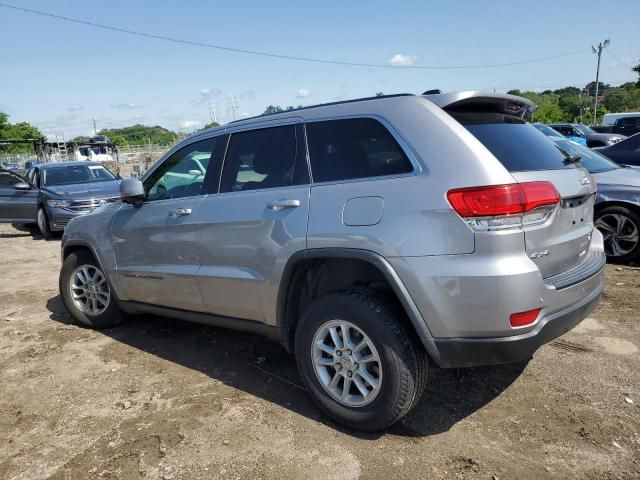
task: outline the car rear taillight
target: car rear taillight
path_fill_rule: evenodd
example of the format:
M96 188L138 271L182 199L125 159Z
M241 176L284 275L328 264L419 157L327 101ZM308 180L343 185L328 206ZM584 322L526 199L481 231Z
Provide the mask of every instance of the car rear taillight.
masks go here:
M510 315L510 325L513 327L521 327L526 326L532 324L536 321L541 310L542 309L538 308L533 310L522 312L514 313Z
M453 209L475 229L485 230L494 228L507 228L545 222L560 200L560 195L551 182L541 181L529 182L454 189L447 192L447 198Z

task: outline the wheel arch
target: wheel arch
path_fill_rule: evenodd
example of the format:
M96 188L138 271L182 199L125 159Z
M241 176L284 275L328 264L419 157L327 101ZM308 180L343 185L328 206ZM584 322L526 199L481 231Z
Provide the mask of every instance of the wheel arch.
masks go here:
M311 249L298 252L289 259L282 275L278 291L276 312L277 324L282 336L282 342L287 350L292 351L294 334L301 311L302 303L305 299L305 292L301 291L308 284L313 288L317 287L318 276L323 274L321 270L330 264L333 273L341 271L338 265L344 266L348 261L358 265L358 268L363 268L362 273L374 280L384 280L402 309L412 329L432 357L437 356L437 350L429 348L432 343L428 341L432 336L427 325L405 286L395 271L385 259L377 253L366 250L346 248L323 248L321 249ZM336 286L329 291L335 291L340 288ZM318 296L326 292L315 292Z
M620 207L627 208L631 210L640 215L640 205L632 201L618 200L606 200L596 204L594 208L594 213L598 213L604 209L610 207Z

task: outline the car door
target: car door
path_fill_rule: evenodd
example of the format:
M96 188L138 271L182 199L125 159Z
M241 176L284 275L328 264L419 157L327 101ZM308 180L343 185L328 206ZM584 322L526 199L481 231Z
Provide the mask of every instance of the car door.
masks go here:
M199 311L203 310L203 301L198 288L195 276L200 264L196 245L196 220L200 206L204 198L203 191L207 176L191 176L192 181L173 185L164 184L164 179L174 171L184 171L184 163L190 163L193 156L207 154L214 160L207 163L212 166L222 157L226 143L226 136L218 136L188 144L174 152L146 176L143 182L147 199L139 206L123 204L114 217L112 229L117 281L121 290L128 300L180 309ZM205 173L214 177L216 186L219 169L214 168Z
M15 188L26 183L25 179L11 172L4 170L0 170L0 222L22 222L26 223L35 222L37 210L37 205L39 190L30 185L30 188Z
M204 199L198 214L197 241L201 266L198 272L198 283L208 313L275 324L275 301L279 286L278 281L288 259L293 253L306 248L306 234L309 203L309 181L303 126L290 124L235 132L231 134L225 158L219 193L212 191Z

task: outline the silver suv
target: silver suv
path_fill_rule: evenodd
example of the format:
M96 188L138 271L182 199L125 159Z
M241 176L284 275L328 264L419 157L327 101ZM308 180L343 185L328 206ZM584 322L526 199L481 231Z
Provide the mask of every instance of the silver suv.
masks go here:
M605 263L602 236L593 226L595 183L575 158L567 156L522 117L535 106L527 100L516 96L468 92L422 96L398 95L323 105L245 120L194 135L172 149L140 180L128 179L121 184L121 200L70 222L63 239L60 290L68 311L82 323L96 328L113 327L127 314L149 313L263 334L278 341L295 354L303 383L320 408L339 423L361 430L380 430L399 420L418 402L426 385L429 365L452 368L527 360L539 346L575 326L596 307L604 287L603 268ZM191 175L178 184L165 181L196 158L207 172Z

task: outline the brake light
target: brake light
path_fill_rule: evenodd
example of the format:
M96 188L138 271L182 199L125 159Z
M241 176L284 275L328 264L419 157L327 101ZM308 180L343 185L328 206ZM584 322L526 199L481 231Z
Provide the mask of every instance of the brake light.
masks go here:
M466 220L471 227L477 230L517 227L546 221L560 200L560 195L551 182L543 181L529 182L454 189L447 192L447 199L455 211Z
M538 308L533 310L511 314L510 317L510 325L513 327L521 327L526 326L532 324L536 321L541 310L542 309Z
M554 186L549 182L539 181L541 182L532 182L465 188L451 190L446 194L450 204L459 215L466 218L521 214L529 212L541 206L554 205L559 202L560 197Z

